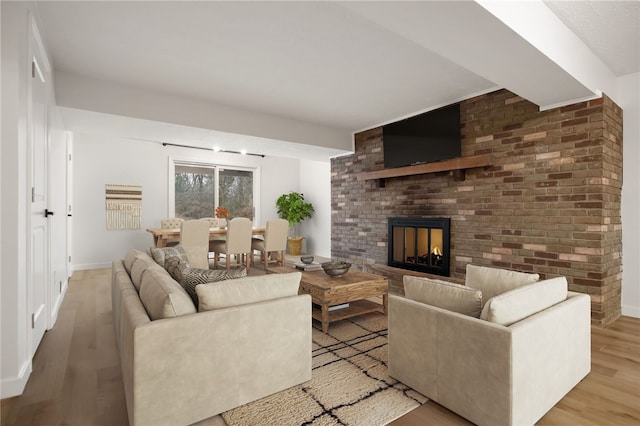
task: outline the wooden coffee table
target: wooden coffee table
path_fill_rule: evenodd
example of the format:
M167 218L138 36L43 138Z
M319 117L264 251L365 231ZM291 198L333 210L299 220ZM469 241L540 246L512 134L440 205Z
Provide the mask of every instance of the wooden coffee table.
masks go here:
M387 309L388 280L382 276L353 270L340 277L330 277L322 271L308 272L285 266L269 268L269 272L286 273L297 271L302 272L299 294L310 294L314 305L312 309L312 317L321 322L323 332L327 333L330 323L341 320L372 312L380 312L386 315ZM349 307L329 311L329 307L348 303ZM365 299L382 296L382 304Z

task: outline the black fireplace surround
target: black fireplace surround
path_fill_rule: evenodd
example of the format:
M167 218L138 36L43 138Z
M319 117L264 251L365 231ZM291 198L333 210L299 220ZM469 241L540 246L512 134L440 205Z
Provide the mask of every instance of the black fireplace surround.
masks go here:
M450 276L450 218L417 218L395 217L388 219L388 266L444 276Z

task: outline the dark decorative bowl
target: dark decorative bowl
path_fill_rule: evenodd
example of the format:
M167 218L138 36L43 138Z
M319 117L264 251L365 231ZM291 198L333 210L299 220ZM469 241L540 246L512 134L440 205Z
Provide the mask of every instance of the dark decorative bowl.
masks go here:
M348 272L351 266L351 263L344 262L340 262L336 261L337 262L326 262L321 264L323 269L326 274L332 277L339 277L343 275Z
M302 263L306 264L310 264L313 262L314 258L314 256L301 256L300 259Z

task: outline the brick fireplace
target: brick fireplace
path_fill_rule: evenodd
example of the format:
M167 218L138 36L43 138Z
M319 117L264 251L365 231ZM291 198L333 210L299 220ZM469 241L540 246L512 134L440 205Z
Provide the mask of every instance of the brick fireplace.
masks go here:
M387 218L391 217L450 218L450 270L452 279L463 279L467 263L538 273L543 277L566 276L571 290L590 294L592 302L592 323L602 327L620 316L621 272L621 225L620 208L622 165L622 110L607 97L540 112L536 106L505 89L461 102L462 157L487 153L491 159L490 166L467 169L465 173L441 172L390 178L382 186L372 180L357 180L357 174L383 169L382 128L375 128L355 135L355 154L332 159L332 257L353 263L357 269L372 270L388 263L389 237Z

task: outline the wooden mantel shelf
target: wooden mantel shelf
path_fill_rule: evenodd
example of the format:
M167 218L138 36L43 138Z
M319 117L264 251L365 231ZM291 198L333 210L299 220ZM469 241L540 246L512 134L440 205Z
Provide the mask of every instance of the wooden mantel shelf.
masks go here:
M459 157L447 160L410 166L385 169L369 172L359 173L356 179L360 181L365 180L382 179L445 171L462 170L471 168L484 167L490 165L490 157L487 153L483 155L479 155L463 157Z

